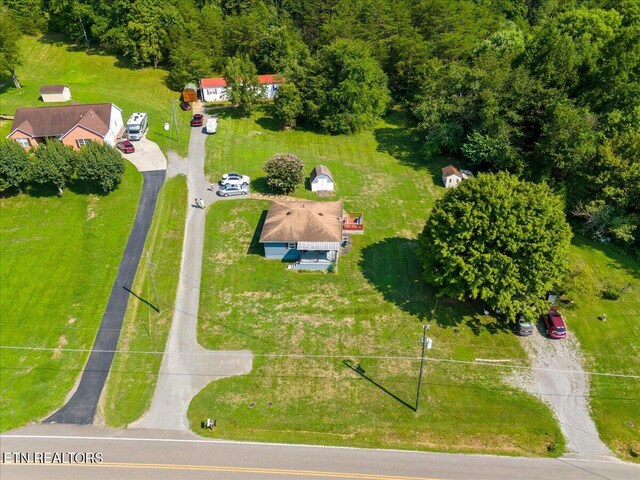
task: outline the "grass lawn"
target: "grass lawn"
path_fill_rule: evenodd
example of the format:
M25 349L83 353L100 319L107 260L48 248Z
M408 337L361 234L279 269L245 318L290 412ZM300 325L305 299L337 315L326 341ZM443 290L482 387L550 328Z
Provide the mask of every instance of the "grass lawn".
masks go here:
M179 142L173 130L173 141L169 142L169 132L163 131L163 124L171 120L171 102L180 98L180 93L171 91L165 86L166 70L152 68L132 69L124 59L99 53L88 53L76 45L69 44L62 36L25 37L19 42L24 64L18 68L17 74L23 88L17 91L9 78L0 80L1 114L13 115L17 108L56 105L42 102L39 98L39 88L46 84L63 84L69 86L74 103L113 103L122 109L122 116L125 123L133 112L143 111L149 114L149 125L148 138L159 144L165 154L169 147L185 157L187 150L191 112L183 112L176 103L175 108L179 129ZM0 133L3 139L10 131L11 121L0 121Z
M2 260L0 264L0 345L7 347L48 348L40 351L36 350L2 348L0 358L0 430L4 431L34 420L39 420L61 406L85 364L88 352L63 351L59 349L91 349L134 218L142 186L142 176L128 162L124 177L119 189L106 196L78 193L69 187L60 198L51 190L41 189L25 194L0 199L0 241Z
M146 243L144 252L150 251L160 304L160 313L155 309L157 302L145 258L141 262L132 289L140 298L130 298L118 346L119 351L156 352L164 351L172 319L180 270L187 204L187 188L184 175L167 180L160 193L154 218ZM108 425L114 427L123 427L140 417L150 405L162 359L162 354L132 354L116 353L99 409Z
M514 364L527 364L518 339L476 308L455 302L437 302L423 282L415 255L416 239L436 198L444 189L433 185L444 163L422 163L419 154L419 139L403 115L396 112L372 131L352 136L326 136L304 131L280 132L267 116L243 120L221 116L218 134L208 141L207 173L215 181L222 172L232 170L251 175L254 191L264 189L262 165L274 153L294 152L305 161L307 172L320 162L330 167L337 184L336 198L342 198L348 211L364 211L365 235L355 237L352 250L340 259L338 275L286 271L283 263L265 260L257 243L257 227L269 203L263 200L234 200L214 204L208 214L200 307L199 342L208 349L250 349L257 355L251 374L213 382L195 397L188 411L193 430L201 434L232 439L521 455L560 455L565 443L549 409L535 399L504 384L502 368L453 362L449 360L511 359ZM423 321L432 324L428 334L435 340L426 367L419 410L414 412ZM218 418L218 429L204 433L199 425L205 418ZM306 198L318 198L301 186L293 195ZM359 363L366 372L362 377L351 368Z
M573 243L571 253L574 270L579 271L580 287L569 292L569 296L575 303L573 308L563 310L570 332L574 331L581 343L586 359L587 368L591 371L620 373L640 377L640 263L605 246L576 237ZM591 380L591 408L601 437L617 455L626 460L640 462L640 380L636 378L593 376ZM628 286L626 291L618 300L604 299L598 293L608 285ZM606 322L597 318L606 313Z

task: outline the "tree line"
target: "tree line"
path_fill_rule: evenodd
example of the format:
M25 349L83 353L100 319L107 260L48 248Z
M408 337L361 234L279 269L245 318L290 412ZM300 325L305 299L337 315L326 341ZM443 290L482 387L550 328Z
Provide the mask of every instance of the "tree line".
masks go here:
M125 168L124 161L119 151L113 147L96 142L92 142L77 151L57 140L48 140L34 149L28 151L12 140L6 140L0 144L0 192L12 189L21 191L26 187L38 184L54 186L61 196L71 180L75 179L86 182L106 195L112 191L120 184Z
M638 254L640 245L640 0L109 0L0 0L0 6L12 15L11 25L27 34L61 32L80 45L124 56L135 66L167 67L169 84L178 91L188 82L216 74L238 79L253 79L256 73L278 73L286 80L274 104L274 114L290 127L301 123L335 135L371 128L390 106L401 106L412 113L423 136L425 159L445 154L481 172L506 171L522 179L539 183L544 181L563 198L567 218L583 232L605 242L615 242ZM0 67L10 76L9 39L0 32ZM251 91L244 91L244 105L251 105Z

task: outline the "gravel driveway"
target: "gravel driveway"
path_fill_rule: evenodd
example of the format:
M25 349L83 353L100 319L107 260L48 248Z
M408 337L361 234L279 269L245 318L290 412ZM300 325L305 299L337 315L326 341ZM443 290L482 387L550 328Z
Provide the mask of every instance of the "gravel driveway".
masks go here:
M524 390L540 398L552 407L567 442L567 450L574 456L595 458L604 456L608 459L615 458L613 454L600 439L590 413L589 404L589 378L584 372L579 342L569 331L566 339L556 340L547 338L539 328L532 336L521 339L522 344L530 359L534 370L528 375L523 375L521 370L516 372L508 379L508 383Z

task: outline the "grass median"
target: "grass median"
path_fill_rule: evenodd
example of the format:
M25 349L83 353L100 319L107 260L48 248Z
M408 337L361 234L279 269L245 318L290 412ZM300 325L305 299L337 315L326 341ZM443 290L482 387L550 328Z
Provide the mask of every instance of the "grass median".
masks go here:
M115 357L100 404L100 410L106 424L113 427L123 427L139 418L150 406L168 335L172 320L180 272L187 205L187 188L184 175L168 179L160 192L153 221L132 289L135 295L130 298ZM157 299L147 263L146 252L149 252L158 295Z

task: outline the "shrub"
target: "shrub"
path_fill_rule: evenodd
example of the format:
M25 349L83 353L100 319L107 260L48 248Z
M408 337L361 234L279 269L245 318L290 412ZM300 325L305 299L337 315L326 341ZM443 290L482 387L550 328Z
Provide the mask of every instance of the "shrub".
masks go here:
M121 155L118 150L108 145L93 142L79 150L77 157L77 175L80 180L84 180L92 182L98 185L105 194L114 190L120 182L125 169L124 162Z
M264 169L268 176L267 183L271 189L278 193L285 194L291 193L304 179L304 163L296 156L292 154L276 154L265 163Z

